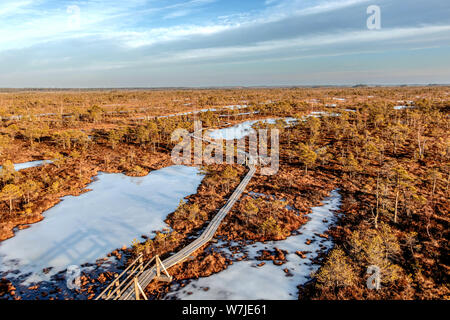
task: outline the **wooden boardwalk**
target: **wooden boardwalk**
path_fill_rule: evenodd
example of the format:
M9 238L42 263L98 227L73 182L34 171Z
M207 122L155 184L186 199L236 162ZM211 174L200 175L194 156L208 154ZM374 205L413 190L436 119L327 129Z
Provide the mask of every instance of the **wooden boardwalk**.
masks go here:
M249 170L245 176L226 203L213 218L203 232L198 238L175 254L169 257L163 261L159 261L159 257L155 257L150 261L144 265L142 256L138 257L130 266L99 295L96 300L102 299L109 300L131 300L140 299L135 294L142 295L146 299L142 289L145 289L150 283L154 279L166 281L171 281L171 277L168 274L166 269L184 261L189 257L197 250L209 242L213 237L221 223L239 198L254 175L256 170L251 157L246 151L238 151L246 154L246 159L250 159L248 163ZM167 276L160 276L160 270L162 267ZM119 277L126 276L121 285L119 284ZM152 260L156 260L156 264L150 267ZM212 140L201 139L214 144Z

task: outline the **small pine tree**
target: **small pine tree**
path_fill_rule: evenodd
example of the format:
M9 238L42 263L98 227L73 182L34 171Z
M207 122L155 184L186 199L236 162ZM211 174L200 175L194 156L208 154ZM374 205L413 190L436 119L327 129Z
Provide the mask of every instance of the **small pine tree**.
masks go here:
M8 184L1 190L0 195L0 199L4 201L8 201L9 202L9 206L10 212L11 213L13 209L13 201L18 198L22 196L22 190L17 186L13 184Z
M326 262L313 277L316 278L319 288L327 287L335 290L336 289L341 287L354 285L356 281L356 275L353 268L351 264L351 260L348 258L343 250L339 248L334 248L330 253Z
M231 183L236 180L237 176L238 175L236 170L232 167L231 166L227 166L225 170L223 172L221 176L223 180L224 183L223 184L225 187L225 191L228 192L229 192Z
M14 167L14 165L11 160L6 160L2 165L0 169L0 178L3 185L14 182L14 181L18 174Z
M308 168L312 167L315 163L317 159L317 154L316 154L311 146L301 143L299 146L299 154L298 154L300 162L302 162L305 166L305 174L308 174Z
M250 219L250 217L257 215L259 211L259 209L255 202L252 198L251 198L246 201L242 211L245 215L246 216L247 224L248 226Z
M264 236L270 235L273 236L277 236L281 234L281 230L277 223L277 221L271 216L268 218L262 223L261 227L262 233L263 231Z

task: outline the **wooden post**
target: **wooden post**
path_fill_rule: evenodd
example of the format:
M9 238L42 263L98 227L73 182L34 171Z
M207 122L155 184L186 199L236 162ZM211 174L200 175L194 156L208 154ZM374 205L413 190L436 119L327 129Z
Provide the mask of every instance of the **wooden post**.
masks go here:
M143 262L143 258L142 255L139 259L139 265L140 263L139 270L142 271L143 271L143 266L144 268Z
M119 277L119 275L117 274L115 274L115 278L117 278L113 281L115 281L115 286L118 287L120 286ZM117 291L117 295L119 298L121 294L120 291L120 287Z
M160 260L158 255L156 255L156 265L157 277L160 277L160 264L159 262Z
M138 279L137 277L134 277L134 282L135 296L136 300L140 300L140 296L142 295L142 297L144 300L148 300L148 299L145 294L143 290L139 284Z
M156 256L156 265L157 271L156 280L160 281L171 282L172 280L172 276L170 276L170 275L160 259L159 256ZM161 275L161 267L164 274L165 275Z
M138 284L137 277L134 277L134 282L135 296L136 300L140 300L140 296L139 298L140 294Z

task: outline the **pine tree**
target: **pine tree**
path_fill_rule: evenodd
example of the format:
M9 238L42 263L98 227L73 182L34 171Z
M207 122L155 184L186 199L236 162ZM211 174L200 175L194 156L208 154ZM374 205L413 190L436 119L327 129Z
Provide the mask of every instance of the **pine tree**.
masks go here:
M10 212L11 213L13 209L13 201L22 196L22 192L20 188L17 186L13 184L7 184L1 191L0 195L0 199L4 201L8 201L9 202L9 206Z
M245 203L244 207L243 208L243 213L245 214L247 222L247 225L249 225L250 218L253 216L257 215L259 211L259 209L255 202L252 198L249 198Z
M401 192L405 191L407 188L411 188L413 179L405 169L401 166L396 166L393 171L394 177L395 201L394 216L394 220L395 224L397 222L398 212L398 206L400 199Z
M113 129L108 134L108 141L110 144L113 150L114 150L117 144L121 141L123 137L123 133L122 131Z
M0 169L0 175L1 183L4 185L14 182L14 181L18 175L18 172L15 170L14 165L11 160L6 160L2 165Z
M334 289L342 287L354 285L356 282L357 277L353 267L352 266L351 261L342 249L338 248L334 248L330 253L325 263L314 276L317 280L319 289L325 287Z
M301 163L305 164L305 173L307 176L308 172L308 168L312 167L315 163L317 158L317 154L316 154L311 146L301 143L300 142L299 148L299 152L298 156Z
M20 188L22 189L25 199L26 202L29 203L32 196L36 194L40 187L40 184L37 182L31 179L27 179L23 184L21 184Z
M230 186L230 184L236 180L237 176L237 171L233 168L231 166L227 166L225 170L223 172L221 176L224 183L223 184L225 187L226 192L229 192Z

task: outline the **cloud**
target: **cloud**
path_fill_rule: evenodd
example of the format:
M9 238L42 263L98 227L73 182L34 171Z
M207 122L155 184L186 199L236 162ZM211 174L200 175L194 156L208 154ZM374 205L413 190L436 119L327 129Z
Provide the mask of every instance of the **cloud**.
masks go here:
M441 26L434 26L415 28L384 29L378 32L374 32L368 30L343 33L304 37L300 37L292 39L262 42L253 45L232 47L223 47L200 49L195 49L180 53L176 53L172 56L166 57L159 62L170 62L184 60L203 60L207 58L218 58L234 56L242 57L244 55L257 53L278 52L282 50L297 48L305 51L309 51L315 47L328 47L332 45L355 43L364 46L364 44L377 45L381 42L389 40L402 40L410 43L423 42L417 39L419 37L427 37L431 35L440 35L443 37L438 39L439 42L446 41L450 42L450 25L445 25ZM301 53L296 52L296 57L302 57ZM381 50L387 50L384 46Z
M7 0L0 4L0 17L10 16L11 15L16 14L22 10L24 8L34 3L36 1L31 0L17 1L9 1Z
M211 31L218 32L241 27L265 24L282 20L290 16L310 15L325 11L334 10L367 0L351 0L327 2L304 9L301 1L282 1L251 15L239 13L233 15L231 20L225 21L222 16L221 21L201 22L195 25L182 23L163 28L158 26L132 25L127 27L121 20L131 16L128 20L145 15L155 16L165 12L162 19L170 19L181 18L192 14L204 6L217 2L217 0L197 0L183 1L160 7L152 7L144 6L147 2L143 0L120 2L112 0L99 2L87 1L74 2L79 8L79 15L80 27L77 34L71 34L72 29L69 24L72 14L66 10L69 5L45 6L46 1L40 2L41 6L20 14L19 9L39 2L27 0L19 2L9 2L2 7L4 12L16 13L16 19L0 22L0 50L20 48L54 40L96 35L103 37L111 38L115 34L120 36L125 33L129 35L125 41L132 46L153 44L158 41L165 41L173 39L179 39L179 35L190 36L198 29L200 36L206 30L209 35ZM130 41L130 35L137 35L136 41ZM159 36L161 30L167 31L166 36ZM184 28L187 32L180 32ZM149 39L154 34L155 38Z
M405 72L410 68L419 70L421 60L407 58L412 50L434 52L436 64L450 43L450 19L447 14L450 4L437 0L428 0L426 6L421 0L378 0L382 13L382 30L370 31L366 28L366 8L373 1L359 0L328 1L324 0L277 0L261 2L249 1L238 7L235 0L202 0L165 2L140 0L128 1L78 1L81 22L79 31L68 28L68 16L64 2L41 1L23 1L21 6L13 7L12 3L0 5L0 12L9 12L6 19L0 21L0 86L9 86L8 83L29 83L30 73L37 82L53 73L55 83L77 83L86 77L95 78L98 83L127 74L123 79L124 87L128 83L146 83L145 80L160 79L169 82L171 78L175 84L213 80L204 69L228 79L233 72L250 81L271 81L281 81L277 67L291 63L292 70L312 70L305 59L321 61L346 61L357 69L364 68L363 62L354 57L372 55L387 66L398 52L404 52ZM318 64L314 67L317 74L331 74ZM195 80L185 72L177 74L177 70L191 70L199 78ZM328 69L339 69L340 65L328 65ZM448 62L444 62L443 70L447 70ZM342 80L349 74L341 72ZM250 74L243 77L244 69Z

